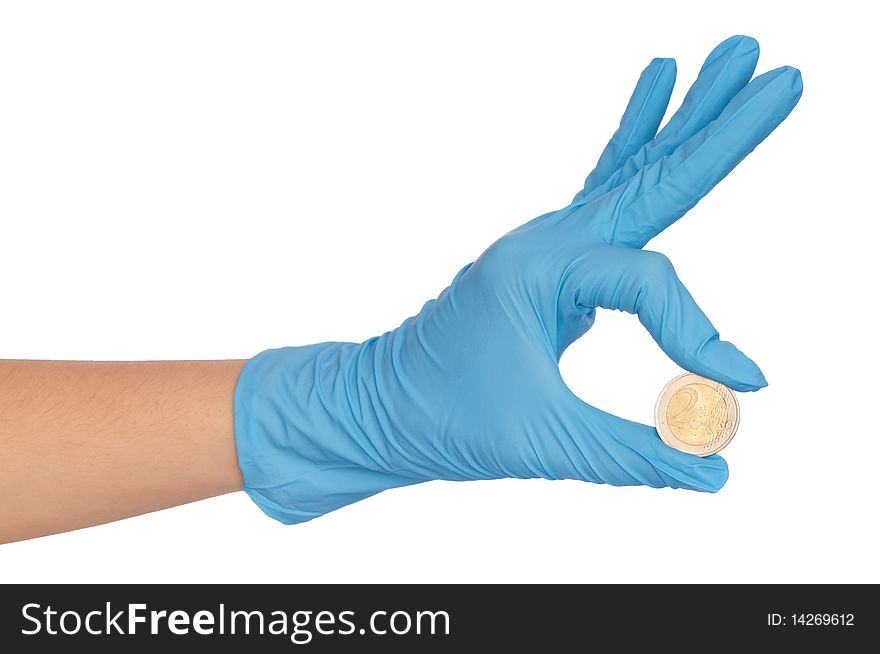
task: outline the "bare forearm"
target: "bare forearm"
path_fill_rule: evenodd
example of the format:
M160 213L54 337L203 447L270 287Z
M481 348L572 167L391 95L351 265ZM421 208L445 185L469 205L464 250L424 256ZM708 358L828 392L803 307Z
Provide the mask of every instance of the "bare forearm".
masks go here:
M70 361L0 361L0 543L98 524L241 489L242 482L237 462L233 428L233 392L243 361L84 362Z

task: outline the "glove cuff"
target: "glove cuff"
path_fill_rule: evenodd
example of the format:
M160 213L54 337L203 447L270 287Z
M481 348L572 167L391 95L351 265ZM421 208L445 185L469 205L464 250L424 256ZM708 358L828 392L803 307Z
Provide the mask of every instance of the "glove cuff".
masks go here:
M393 487L417 483L423 479L390 471L377 464L352 410L352 404L357 404L357 389L350 388L347 372L356 361L361 346L351 343L324 343L301 347L289 347L264 351L246 363L237 382L234 398L234 426L239 465L247 494L268 515L286 524L303 522Z

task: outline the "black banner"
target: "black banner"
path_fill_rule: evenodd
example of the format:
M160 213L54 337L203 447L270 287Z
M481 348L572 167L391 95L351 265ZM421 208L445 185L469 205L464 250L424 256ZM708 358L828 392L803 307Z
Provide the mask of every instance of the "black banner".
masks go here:
M353 651L367 648L385 651L444 651L487 646L541 651L562 646L586 650L609 644L624 652L636 646L653 646L679 653L742 645L825 645L839 647L874 641L880 633L880 607L875 586L809 585L324 585L9 585L0 587L0 650L7 652L46 652L81 647L90 652L117 652L127 645L144 645L163 652L201 652L203 648L252 652Z

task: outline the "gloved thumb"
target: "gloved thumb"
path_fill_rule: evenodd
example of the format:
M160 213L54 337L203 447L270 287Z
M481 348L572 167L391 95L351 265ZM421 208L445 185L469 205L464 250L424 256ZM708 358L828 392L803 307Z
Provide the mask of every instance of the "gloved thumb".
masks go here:
M544 452L544 458L560 471L563 477L596 481L622 486L637 485L679 488L715 493L727 482L729 472L726 461L718 455L702 457L676 450L663 443L653 427L630 421L602 411L584 402L572 395L569 402L563 402L565 419L556 422L569 432L571 439L555 438L550 442L561 445L561 452Z

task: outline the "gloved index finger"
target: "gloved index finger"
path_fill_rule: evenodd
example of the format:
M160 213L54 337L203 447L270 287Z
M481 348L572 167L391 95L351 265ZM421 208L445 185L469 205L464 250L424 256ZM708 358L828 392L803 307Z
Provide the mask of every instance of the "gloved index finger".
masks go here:
M599 307L634 313L664 352L676 363L685 369L723 383L738 391L753 391L767 385L760 368L731 343L720 340L718 332L679 279L668 259L659 253L627 248L601 246L578 258L570 268L569 287L564 287L565 296L577 296L584 309Z

